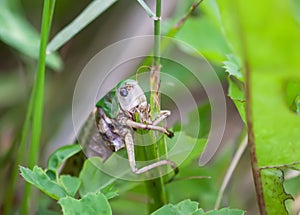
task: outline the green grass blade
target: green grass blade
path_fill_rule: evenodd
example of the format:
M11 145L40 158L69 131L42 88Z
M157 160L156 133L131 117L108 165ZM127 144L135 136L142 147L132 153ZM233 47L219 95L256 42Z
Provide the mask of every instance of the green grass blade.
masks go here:
M42 22L41 33L40 48L37 74L32 94L33 101L32 112L32 137L30 146L29 155L28 165L31 169L37 163L40 146L41 133L42 127L42 119L44 96L45 75L46 57L46 49L52 18L55 2L55 0L45 0L44 4ZM25 186L25 191L23 199L21 213L26 215L28 212L28 205L31 192L31 185L27 184Z
M137 1L143 8L150 18L152 18L156 20L159 18L155 16L157 15L148 7L148 5L142 0L137 0Z
M100 15L108 8L118 0L94 0L84 9L80 15L76 17L73 21L57 34L50 42L47 48L47 51L51 53L52 52L57 50L72 38L90 23Z

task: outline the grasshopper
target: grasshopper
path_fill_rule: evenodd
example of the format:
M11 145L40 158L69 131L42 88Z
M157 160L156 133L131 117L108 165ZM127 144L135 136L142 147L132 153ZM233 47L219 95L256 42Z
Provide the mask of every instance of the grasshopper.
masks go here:
M83 142L83 149L88 156L100 156L104 161L109 158L113 152L126 148L131 171L135 174L142 174L154 168L164 165L171 165L176 175L178 171L177 165L172 160L163 159L138 169L136 165L133 136L132 135L133 129L141 129L158 131L172 138L174 134L165 128L158 126L158 124L168 117L172 113L168 110L161 111L158 117L151 121L150 110L150 106L143 91L137 82L130 79L128 79L118 84L116 88L111 91L98 101L95 108L90 115L89 118L83 127L84 129L93 130L92 135L85 135L85 132L79 135L79 142Z

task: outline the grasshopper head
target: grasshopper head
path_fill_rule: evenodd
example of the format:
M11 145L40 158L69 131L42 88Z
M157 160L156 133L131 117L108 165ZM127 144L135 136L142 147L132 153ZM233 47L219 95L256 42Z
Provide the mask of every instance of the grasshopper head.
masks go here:
M128 79L120 83L117 88L116 93L117 98L119 102L119 104L122 110L126 113L134 114L134 113L137 109L141 112L143 112L148 109L148 104L146 98L146 97L143 91L136 81Z

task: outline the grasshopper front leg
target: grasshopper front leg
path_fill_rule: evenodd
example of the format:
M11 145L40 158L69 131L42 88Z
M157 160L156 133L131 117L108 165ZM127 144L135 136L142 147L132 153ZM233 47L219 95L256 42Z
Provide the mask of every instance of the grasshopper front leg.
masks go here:
M139 169L137 169L136 164L135 156L133 139L131 134L129 130L128 129L125 135L125 144L127 151L130 167L133 173L137 174L141 174L150 170L157 167L164 165L170 165L174 171L175 175L178 173L178 168L176 164L173 161L165 159L166 160L161 160L143 167Z
M157 118L153 120L152 125L156 125L161 122L165 119L171 115L171 111L167 110L162 110L161 109L160 114Z
M132 128L140 129L151 130L159 131L165 134L169 137L172 138L174 135L174 133L162 127L150 124L145 124L136 122L127 118L123 118L122 123Z

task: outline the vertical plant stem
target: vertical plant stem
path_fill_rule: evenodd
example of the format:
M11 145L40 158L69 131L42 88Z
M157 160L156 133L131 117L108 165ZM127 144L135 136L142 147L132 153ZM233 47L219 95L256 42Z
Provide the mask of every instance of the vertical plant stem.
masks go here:
M160 48L161 24L161 0L156 0L156 17L158 17L158 19L156 20L154 20L154 36L155 34L154 43L154 54L153 65L160 66Z
M160 71L161 67L160 60L160 55L161 25L161 18L160 20L161 14L161 0L156 0L156 16L159 18L156 20L154 20L154 40L153 57L152 70L151 68L150 86L151 94L150 98L151 112L151 116L154 117L160 112L160 97L159 93L160 79Z
M161 67L160 60L160 42L161 28L160 24L161 10L161 0L156 0L156 16L158 19L154 21L154 52L153 60L150 77L150 88L151 92L150 96L151 116L154 119L160 112L160 95L159 91L160 81L160 71ZM159 177L146 182L146 186L148 194L149 200L148 204L149 214L162 206L168 202L166 190L164 185L164 181L158 168L156 171ZM145 155L147 160L159 160L159 153L165 154L166 150L165 145L165 141L164 137L158 140L157 136L157 132L151 132L152 140L152 145L145 147Z
M29 149L28 165L31 169L37 163L39 152L42 127L42 117L43 113L44 93L45 77L46 57L46 48L50 30L51 22L53 14L55 4L55 0L45 0L44 3L42 19L41 34L40 47L38 64L38 68L32 94L33 101L32 106L32 132L31 143ZM25 190L22 203L21 214L28 214L28 210L29 202L31 194L31 185L27 183L25 186Z

